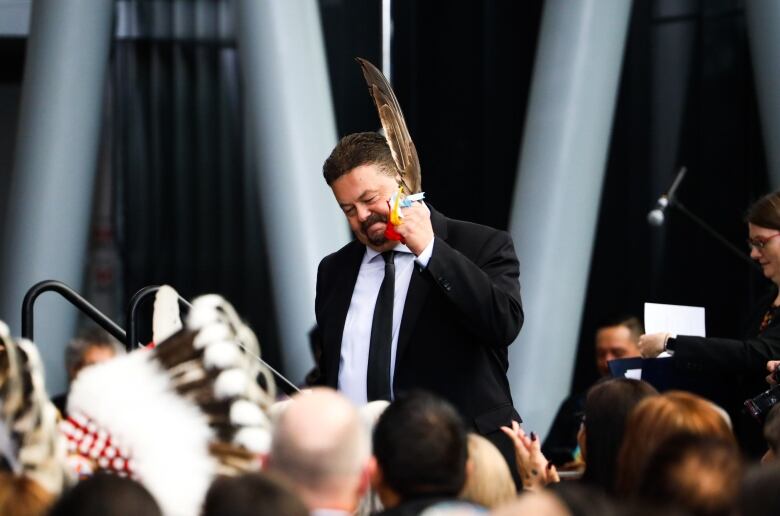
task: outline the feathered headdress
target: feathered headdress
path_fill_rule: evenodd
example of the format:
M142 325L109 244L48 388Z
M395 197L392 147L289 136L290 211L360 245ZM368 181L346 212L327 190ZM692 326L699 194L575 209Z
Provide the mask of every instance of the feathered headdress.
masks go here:
M59 413L48 398L45 390L43 368L39 353L32 343L23 339L15 341L10 337L7 325L0 321L0 458L5 462L5 466L16 475L23 475L33 480L52 495L57 496L73 479L65 465L65 442L58 430Z
M103 468L135 477L149 489L168 515L198 514L203 497L216 474L234 474L259 469L261 456L270 448L271 428L266 412L274 398L274 383L269 371L257 361L260 351L255 335L241 321L230 304L217 295L207 295L194 300L185 327L151 349L141 349L82 371L73 384L68 402L69 418L63 429L70 439L70 450L84 474Z

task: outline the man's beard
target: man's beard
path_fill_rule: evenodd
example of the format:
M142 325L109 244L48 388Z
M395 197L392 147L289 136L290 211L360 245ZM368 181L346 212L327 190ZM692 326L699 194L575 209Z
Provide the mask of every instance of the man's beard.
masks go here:
M361 225L361 229L369 242L375 246L380 246L387 241L383 231L374 237L368 231L373 224L380 222L387 223L387 217L373 212Z

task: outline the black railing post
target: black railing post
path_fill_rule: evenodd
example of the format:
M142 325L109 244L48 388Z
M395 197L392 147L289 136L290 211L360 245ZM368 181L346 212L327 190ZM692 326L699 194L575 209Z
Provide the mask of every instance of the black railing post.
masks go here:
M109 333L122 342L126 342L126 334L124 330L80 295L64 283L56 280L44 280L34 285L27 291L22 304L22 337L34 341L34 304L39 295L48 291L56 292Z

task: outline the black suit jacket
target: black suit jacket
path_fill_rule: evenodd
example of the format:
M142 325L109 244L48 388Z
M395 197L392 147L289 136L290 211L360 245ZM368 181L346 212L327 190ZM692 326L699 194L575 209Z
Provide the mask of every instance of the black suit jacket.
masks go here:
M726 409L732 418L736 435L745 452L756 458L760 457L766 450L760 424L743 413L743 400L754 397L769 387L765 381L767 361L780 359L780 312L763 331L759 331L763 317L777 296L777 290L774 286L757 304L751 316L743 339L734 339L707 337L681 336L670 340L669 346L674 352L673 360L676 367L682 374L692 378L694 383L705 387L699 393L711 399Z
M431 218L435 239L432 255L425 270L415 265L406 299L399 334L393 385L395 396L406 390L418 388L433 392L452 402L472 426L483 435L492 432L518 415L514 411L506 374L508 367L508 347L518 334L523 322L519 282L519 265L511 238L506 232L471 223L449 219L431 208ZM365 248L361 243L354 241L321 261L318 271L315 311L322 341L322 354L318 364L323 385L337 387L343 328Z

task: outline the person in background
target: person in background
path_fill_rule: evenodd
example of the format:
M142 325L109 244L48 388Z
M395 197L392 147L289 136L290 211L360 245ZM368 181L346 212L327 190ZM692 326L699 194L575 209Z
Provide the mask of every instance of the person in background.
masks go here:
M762 458L760 463L765 463L777 462L780 455L780 404L774 406L769 412L764 423L763 431L764 437L768 445L768 449Z
M126 353L123 345L107 332L101 328L95 327L90 327L79 332L78 336L69 342L65 351L65 363L69 385L73 382L80 371L86 367L109 360L117 355ZM67 397L68 393L66 392L52 398L54 404L63 416L66 414Z
M309 516L309 512L306 506L289 486L283 481L265 473L251 473L233 477L219 477L212 484L207 493L203 507L202 516Z
M694 374L713 379L720 385L729 386L717 401L727 410L734 421L736 433L743 448L751 457L758 458L766 451L759 426L747 416L741 416L743 401L766 389L763 380L766 373L767 362L780 356L780 191L763 196L750 207L745 218L748 228L748 246L750 250L750 257L760 265L764 276L771 282L764 297L758 302L742 338L723 338L680 335L663 332L643 335L638 344L644 358L654 358L666 350L672 354L673 365L684 375Z
M618 457L616 478L618 494L624 496L636 495L642 473L650 460L664 441L675 435L687 433L718 438L726 442L736 443L732 430L723 413L712 403L699 396L684 391L668 391L663 394L646 398L639 402L629 415L626 425L626 430Z
M460 494L460 498L487 508L492 509L517 497L516 487L506 462L500 453L490 441L475 433L468 433L468 455L472 467L467 477L466 483Z
M368 428L355 406L341 394L329 388L316 388L311 391L297 395L281 414L275 427L268 462L268 470L279 475L288 481L313 514L352 515L369 487L368 472L371 449Z
M49 516L102 516L106 515L119 516L163 516L159 506L155 499L143 485L136 481L131 479L112 474L100 473L81 481L59 498L50 511Z
M601 379L609 376L608 362L616 359L636 357L640 356L638 342L643 332L642 324L636 316L622 315L602 320L595 334L595 348L596 368ZM562 467L569 463L580 461L577 437L585 402L585 391L571 395L563 401L559 408L550 430L542 446L542 450L546 457L557 466Z
M656 451L650 458L639 479L637 492L639 500L657 509L659 514L665 513L664 509L671 508L681 509L694 516L731 516L735 508L742 481L744 467L738 446L733 439L726 440L718 437L691 433L681 433L673 436L661 443Z
M412 516L440 503L456 500L466 482L468 453L467 434L465 424L452 405L444 400L424 391L411 391L399 396L381 415L374 430L373 445L375 463L372 468L371 481L385 508L380 514L386 516Z

